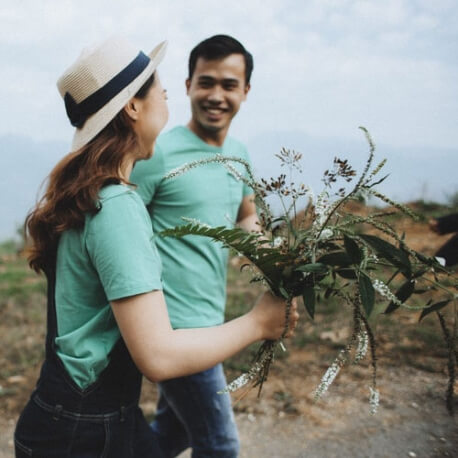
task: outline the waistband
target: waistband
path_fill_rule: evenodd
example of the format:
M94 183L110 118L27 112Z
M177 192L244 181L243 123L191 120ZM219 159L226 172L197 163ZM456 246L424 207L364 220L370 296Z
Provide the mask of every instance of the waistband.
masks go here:
M61 418L96 423L103 423L107 421L124 421L127 415L134 410L138 405L136 401L126 406L122 406L117 410L104 413L94 414L89 414L80 412L76 412L66 409L64 405L58 404L50 404L43 400L38 393L35 392L32 396L32 401L36 403L40 408L52 414L54 419L57 420Z

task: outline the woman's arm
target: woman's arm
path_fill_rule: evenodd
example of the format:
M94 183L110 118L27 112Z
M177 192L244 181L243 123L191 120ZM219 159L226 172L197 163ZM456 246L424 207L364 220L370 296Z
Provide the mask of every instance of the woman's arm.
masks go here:
M136 365L145 376L153 382L195 373L209 368L238 352L245 347L259 340L279 338L283 332L285 316L285 302L266 292L251 311L236 319L215 327L173 330L170 323L162 290L148 293L113 301L112 308L123 338ZM295 302L291 312L289 337L291 335L298 318Z

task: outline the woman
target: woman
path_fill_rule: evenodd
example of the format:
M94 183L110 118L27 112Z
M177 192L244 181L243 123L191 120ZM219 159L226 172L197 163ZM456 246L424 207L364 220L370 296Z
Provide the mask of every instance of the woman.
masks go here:
M71 122L76 128L71 152L52 170L44 197L28 217L26 223L30 238L29 263L36 271L45 271L48 281L48 329L45 360L37 386L18 422L15 434L16 457L160 457L147 424L138 406L142 374L153 382L205 370L257 340L279 338L284 328L285 303L267 293L245 316L213 328L172 330L162 292L160 261L153 243L151 225L142 201L129 184L129 176L135 161L152 156L156 138L168 118L165 94L155 70L165 51L165 43L160 44L148 57L121 39L110 39L90 51L85 51L57 82ZM298 316L294 308L290 321L290 329L294 329Z

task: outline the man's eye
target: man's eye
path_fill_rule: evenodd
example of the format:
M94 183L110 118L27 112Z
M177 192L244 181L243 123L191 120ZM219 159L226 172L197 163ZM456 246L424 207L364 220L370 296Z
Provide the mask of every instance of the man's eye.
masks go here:
M227 83L229 84L224 84L223 87L225 90L230 91L235 90L237 88L237 84L233 83Z

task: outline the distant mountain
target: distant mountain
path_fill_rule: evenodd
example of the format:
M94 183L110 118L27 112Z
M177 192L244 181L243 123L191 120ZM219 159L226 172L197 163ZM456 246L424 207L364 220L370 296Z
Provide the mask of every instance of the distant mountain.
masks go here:
M0 137L0 168L2 175L0 182L0 240L13 236L18 226L22 224L27 213L35 203L40 186L52 168L68 149L68 144L61 142L37 142L29 138L9 135ZM377 145L375 164L384 158L389 159L382 175L390 173L388 178L379 189L393 199L403 202L421 199L442 202L450 195L458 191L458 151L449 149L413 148L395 148L384 145ZM349 160L350 164L360 172L364 166L367 156L368 147L362 135L351 139L311 137L302 132L291 131L289 132L268 132L246 140L257 175L265 177L276 176L287 171L279 167L279 162L274 155L283 146L303 153L303 175L296 177L296 181L300 181L312 186L316 194L323 188L321 180L324 171L332 166L333 157L337 156Z
M0 137L0 168L2 175L0 182L0 240L11 237L15 234L16 228L22 224L26 215L36 201L40 186L56 163L66 152L68 145L62 142L36 142L30 138L9 135Z

